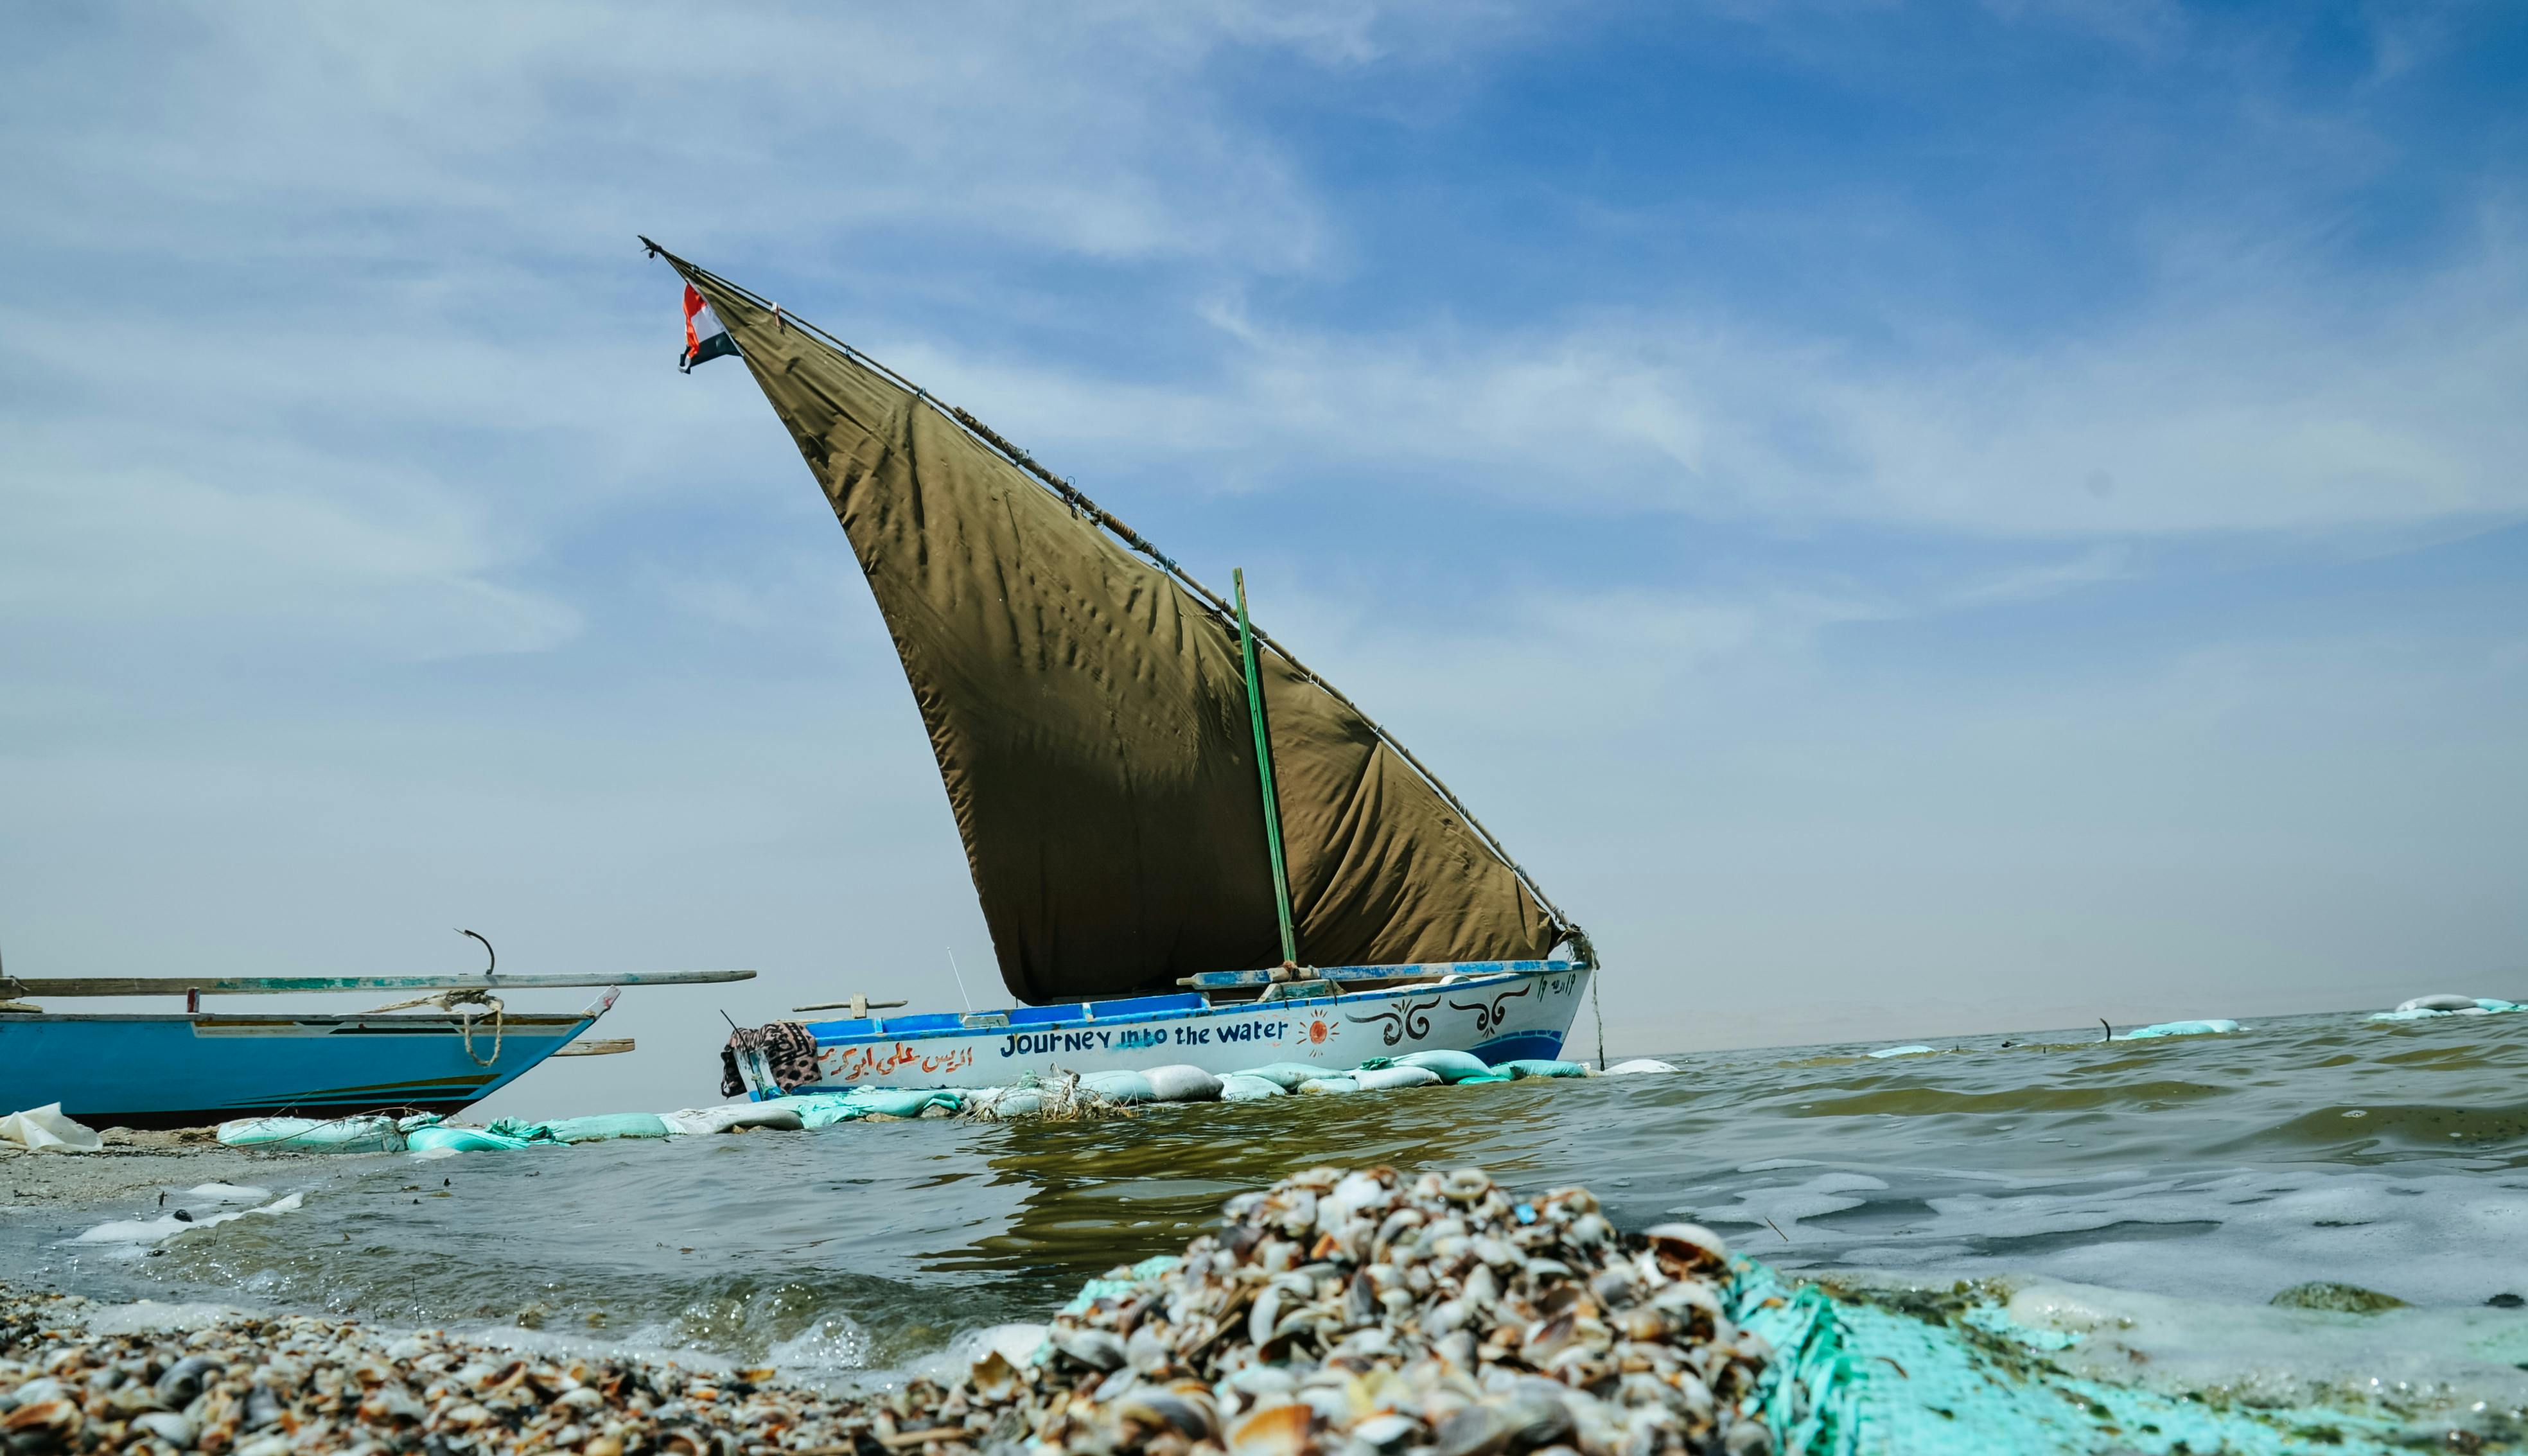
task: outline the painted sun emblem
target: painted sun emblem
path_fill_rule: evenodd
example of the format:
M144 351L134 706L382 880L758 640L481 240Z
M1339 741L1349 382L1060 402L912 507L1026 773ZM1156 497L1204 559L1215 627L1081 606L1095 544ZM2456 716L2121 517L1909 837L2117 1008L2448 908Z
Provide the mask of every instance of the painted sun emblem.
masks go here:
M1309 1041L1313 1044L1323 1044L1335 1030L1322 1017L1311 1020L1308 1030Z

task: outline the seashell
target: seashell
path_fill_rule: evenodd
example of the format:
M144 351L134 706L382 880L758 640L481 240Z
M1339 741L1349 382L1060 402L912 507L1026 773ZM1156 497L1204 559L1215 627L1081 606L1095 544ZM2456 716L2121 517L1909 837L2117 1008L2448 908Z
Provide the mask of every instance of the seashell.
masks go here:
M66 1396L54 1396L46 1399L21 1402L0 1419L0 1435L6 1435L10 1447L30 1450L71 1443L86 1423L80 1405Z
M1575 1219L1569 1226L1565 1235L1570 1242L1583 1248L1592 1247L1610 1241L1614 1230L1605 1218L1593 1212Z
M10 1398L11 1408L61 1398L68 1392L60 1380L49 1378L38 1378L19 1385Z
M1148 1429L1170 1428L1194 1440L1208 1439L1218 1428L1218 1405L1207 1388L1195 1381L1187 1381L1166 1388L1138 1387L1123 1396L1112 1409L1117 1418L1136 1422Z
M582 1456L622 1456L623 1442L612 1434L603 1434L589 1440L582 1448Z
M290 1449L290 1438L285 1434L274 1432L256 1437L234 1449L233 1456L285 1456Z
M146 1413L132 1418L132 1429L145 1432L179 1449L188 1448L193 1444L196 1432L194 1423L180 1413L162 1411Z
M1457 1202L1474 1202L1492 1190L1492 1179L1479 1169L1465 1168L1449 1171L1443 1177L1439 1191L1441 1195Z
M1672 1222L1651 1226L1642 1233L1662 1272L1673 1277L1681 1277L1687 1273L1726 1271L1727 1263L1726 1243L1717 1234L1699 1224Z
M1371 1417L1354 1425L1348 1432L1353 1441L1378 1451L1400 1450L1421 1429L1421 1423L1409 1416L1395 1412Z
M1221 1382L1227 1388L1253 1398L1259 1403L1289 1396L1296 1387L1297 1378L1281 1367L1254 1365L1238 1371Z
M249 1430L259 1430L278 1423L283 1419L284 1409L280 1401L266 1385L258 1383L250 1388L243 1405L243 1428Z
M1304 1456L1308 1449L1308 1434L1312 1413L1308 1406L1292 1402L1259 1409L1230 1428L1227 1445L1230 1456Z
M1313 1230L1317 1222L1318 1199L1315 1193L1304 1188L1298 1190L1275 1214L1272 1222L1288 1234L1297 1237Z
M154 1392L171 1405L187 1404L201 1392L211 1375L224 1369L222 1363L209 1356L196 1354L180 1360L155 1381Z
M108 1408L118 1417L128 1420L142 1413L166 1410L167 1403L158 1396L150 1383L142 1380L130 1380L116 1385L107 1399Z
M1049 1342L1060 1355L1097 1371L1114 1371L1127 1364L1127 1351L1123 1340L1107 1330L1056 1325L1048 1333Z
M663 1456L718 1456L725 1446L715 1431L678 1428L662 1431L656 1440L656 1449Z
M1727 1456L1770 1456L1774 1449L1773 1438L1768 1429L1757 1421L1742 1419L1732 1423L1723 1434L1721 1445Z
M1168 1326L1155 1323L1142 1323L1125 1339L1129 1368L1148 1374L1157 1374L1167 1369L1173 1362L1173 1352L1168 1339Z
M1570 1314L1566 1313L1541 1323L1525 1336L1520 1345L1521 1358L1533 1367L1543 1368L1552 1364L1559 1354L1575 1345L1577 1323Z
M435 1425L441 1429L472 1430L490 1424L493 1418L490 1411L479 1403L468 1401L457 1402L439 1413Z
M1487 1235L1472 1240L1471 1247L1476 1256L1486 1264L1496 1269L1506 1269L1523 1263L1522 1257L1510 1243L1502 1239Z
M1473 1317L1475 1311L1463 1300L1450 1299L1435 1306L1424 1315L1420 1323L1424 1333L1434 1338L1443 1337L1462 1328Z
M1463 1302L1478 1310L1490 1307L1500 1299L1501 1291L1498 1279L1489 1265L1479 1265L1461 1281L1459 1297Z
M1266 1288L1256 1299L1248 1314L1247 1333L1250 1343L1261 1345L1270 1338L1277 1326L1284 1297L1284 1290L1277 1284Z

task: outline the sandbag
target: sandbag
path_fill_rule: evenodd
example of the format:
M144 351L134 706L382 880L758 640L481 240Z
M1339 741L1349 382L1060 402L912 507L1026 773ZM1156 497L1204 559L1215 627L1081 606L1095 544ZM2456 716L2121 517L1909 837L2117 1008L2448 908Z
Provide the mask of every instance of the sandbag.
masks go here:
M727 1104L704 1109L686 1109L659 1116L672 1131L681 1135L701 1135L724 1132L740 1126L799 1130L805 1125L799 1112L775 1102Z
M2216 1018L2179 1021L2144 1026L2119 1036L2115 1040L2126 1041L2171 1037L2235 1033L2240 1029L2238 1023L2234 1020Z
M623 1139L663 1138L673 1135L673 1130L660 1115L650 1113L630 1113L558 1119L529 1125L553 1141L568 1144ZM506 1129L501 1122L494 1122L495 1129L514 1130L517 1135L533 1136L526 1128Z
M1138 1070L1123 1069L1087 1073L1080 1076L1080 1086L1086 1091L1093 1092L1109 1101L1121 1103L1143 1103L1157 1100L1157 1095L1149 1078Z
M1288 1095L1284 1087L1273 1079L1244 1072L1232 1072L1222 1078L1221 1100L1225 1102L1247 1102L1265 1100Z
M1444 1079L1436 1069L1420 1066L1391 1066L1385 1067L1361 1070L1353 1073L1352 1078L1362 1090L1383 1091L1408 1087L1442 1084Z
M1188 1065L1174 1065L1149 1069L1143 1073L1157 1101L1172 1102L1211 1101L1220 1099L1222 1088L1221 1078L1199 1067Z
M1898 1046L1879 1049L1867 1054L1871 1060L1881 1060L1894 1058L1935 1054L1937 1049L1922 1044L1907 1044Z
M1244 1069L1232 1074L1265 1078L1285 1091L1294 1090L1300 1083L1331 1074L1325 1066L1291 1063L1276 1063Z
M1322 1075L1300 1083L1295 1090L1300 1094L1336 1094L1355 1092L1361 1089L1361 1082L1351 1075Z
M1654 1059L1633 1059L1607 1067L1603 1074L1607 1076L1677 1072L1681 1069L1670 1064Z
M861 1116L874 1115L901 1118L919 1118L933 1109L943 1109L951 1113L963 1111L964 1099L959 1093L943 1089L901 1089L865 1087L855 1089L847 1095L847 1102Z
M491 1128L437 1124L416 1129L405 1135L406 1148L415 1152L442 1150L454 1152L518 1150L537 1145L530 1139L496 1131Z
M0 1144L11 1144L32 1151L82 1152L101 1150L103 1144L100 1133L63 1115L60 1103L55 1103L0 1118Z
M407 1131L394 1118L375 1114L327 1119L292 1118L242 1118L221 1123L216 1130L217 1141L229 1146L278 1146L310 1151L358 1152L398 1151L406 1145ZM419 1126L436 1125L435 1117Z
M1586 1077L1592 1073L1585 1064L1545 1059L1515 1059L1495 1065L1495 1070L1508 1072L1515 1078L1552 1078Z
M1453 1083L1468 1077L1483 1076L1491 1070L1489 1065L1473 1054L1457 1050L1438 1049L1413 1053L1395 1060L1395 1066L1426 1068L1436 1073L1445 1081Z
M2425 1011L2448 1012L2482 1010L2476 998L2448 994L2414 998L2400 1004L2396 1010L2399 1012Z
M978 1110L1000 1118L1031 1116L1042 1113L1045 1097L1044 1091L1037 1087L1015 1087L998 1090L988 1101L980 1104Z

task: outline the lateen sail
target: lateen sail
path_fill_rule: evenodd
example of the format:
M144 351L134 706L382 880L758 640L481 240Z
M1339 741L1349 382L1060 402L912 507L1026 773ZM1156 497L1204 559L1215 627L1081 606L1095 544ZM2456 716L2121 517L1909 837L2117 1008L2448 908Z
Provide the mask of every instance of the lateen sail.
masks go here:
M669 256L724 326L822 486L871 585L927 727L1008 988L1033 1004L1167 989L1185 974L1273 965L1281 957L1237 627L916 392L810 333L736 285ZM1567 932L1501 857L1357 713L1270 650L1260 659L1300 956L1312 964L1340 965L1540 957Z

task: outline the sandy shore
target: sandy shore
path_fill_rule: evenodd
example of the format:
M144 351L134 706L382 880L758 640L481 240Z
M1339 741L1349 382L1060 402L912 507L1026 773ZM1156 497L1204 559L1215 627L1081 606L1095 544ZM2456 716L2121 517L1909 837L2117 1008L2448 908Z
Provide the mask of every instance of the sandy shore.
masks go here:
M132 1196L216 1182L254 1184L274 1176L275 1164L303 1165L332 1155L296 1151L229 1148L216 1143L210 1128L170 1131L105 1130L105 1148L91 1152L70 1153L0 1148L0 1208L51 1206L74 1208L126 1200Z

